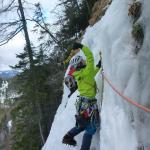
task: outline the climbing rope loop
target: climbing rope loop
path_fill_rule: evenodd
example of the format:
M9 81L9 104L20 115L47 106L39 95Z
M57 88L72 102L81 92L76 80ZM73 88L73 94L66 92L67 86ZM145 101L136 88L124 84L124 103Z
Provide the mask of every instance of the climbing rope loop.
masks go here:
M102 74L102 75L104 79L115 92L119 95L121 96L119 97L121 97L128 102L137 107L145 111L146 112L150 112L150 108L147 107L140 104L126 96L115 87L112 83L106 76L103 71Z

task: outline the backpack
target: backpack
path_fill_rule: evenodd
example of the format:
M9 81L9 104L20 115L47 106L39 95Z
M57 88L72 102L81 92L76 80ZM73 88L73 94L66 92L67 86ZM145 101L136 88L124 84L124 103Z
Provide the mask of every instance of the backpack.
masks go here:
M67 75L64 80L67 87L70 89L74 87L76 87L76 82L74 78L72 77L74 76L68 75Z
M64 80L66 85L69 89L70 90L70 94L67 96L70 97L77 89L77 82L75 80L73 76L69 75L67 75Z

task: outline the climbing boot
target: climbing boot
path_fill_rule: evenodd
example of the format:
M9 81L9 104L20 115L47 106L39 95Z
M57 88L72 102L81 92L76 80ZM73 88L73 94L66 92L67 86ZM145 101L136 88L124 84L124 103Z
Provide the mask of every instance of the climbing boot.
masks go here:
M62 143L74 146L76 146L76 142L73 137L67 134L63 137Z

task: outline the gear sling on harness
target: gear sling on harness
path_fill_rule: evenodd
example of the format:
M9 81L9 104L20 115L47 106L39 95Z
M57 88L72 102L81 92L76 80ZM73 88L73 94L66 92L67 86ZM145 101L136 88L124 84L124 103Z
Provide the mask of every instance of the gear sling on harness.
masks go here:
M96 104L97 100L94 98L95 99L91 99L81 96L77 96L79 97L76 101L76 110L77 112L75 116L76 118L76 125L81 127L85 127L87 124L91 123L91 125L98 127L99 127L99 115L97 103Z

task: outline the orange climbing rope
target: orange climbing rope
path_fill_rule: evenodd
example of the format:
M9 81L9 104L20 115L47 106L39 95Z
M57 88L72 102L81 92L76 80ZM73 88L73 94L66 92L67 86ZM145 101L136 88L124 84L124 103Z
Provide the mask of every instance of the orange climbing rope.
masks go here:
M137 107L147 112L150 112L150 108L144 106L138 103L126 96L116 88L115 89L115 85L114 87L113 85L104 74L103 72L102 75L105 80L116 93L120 95L123 99Z

